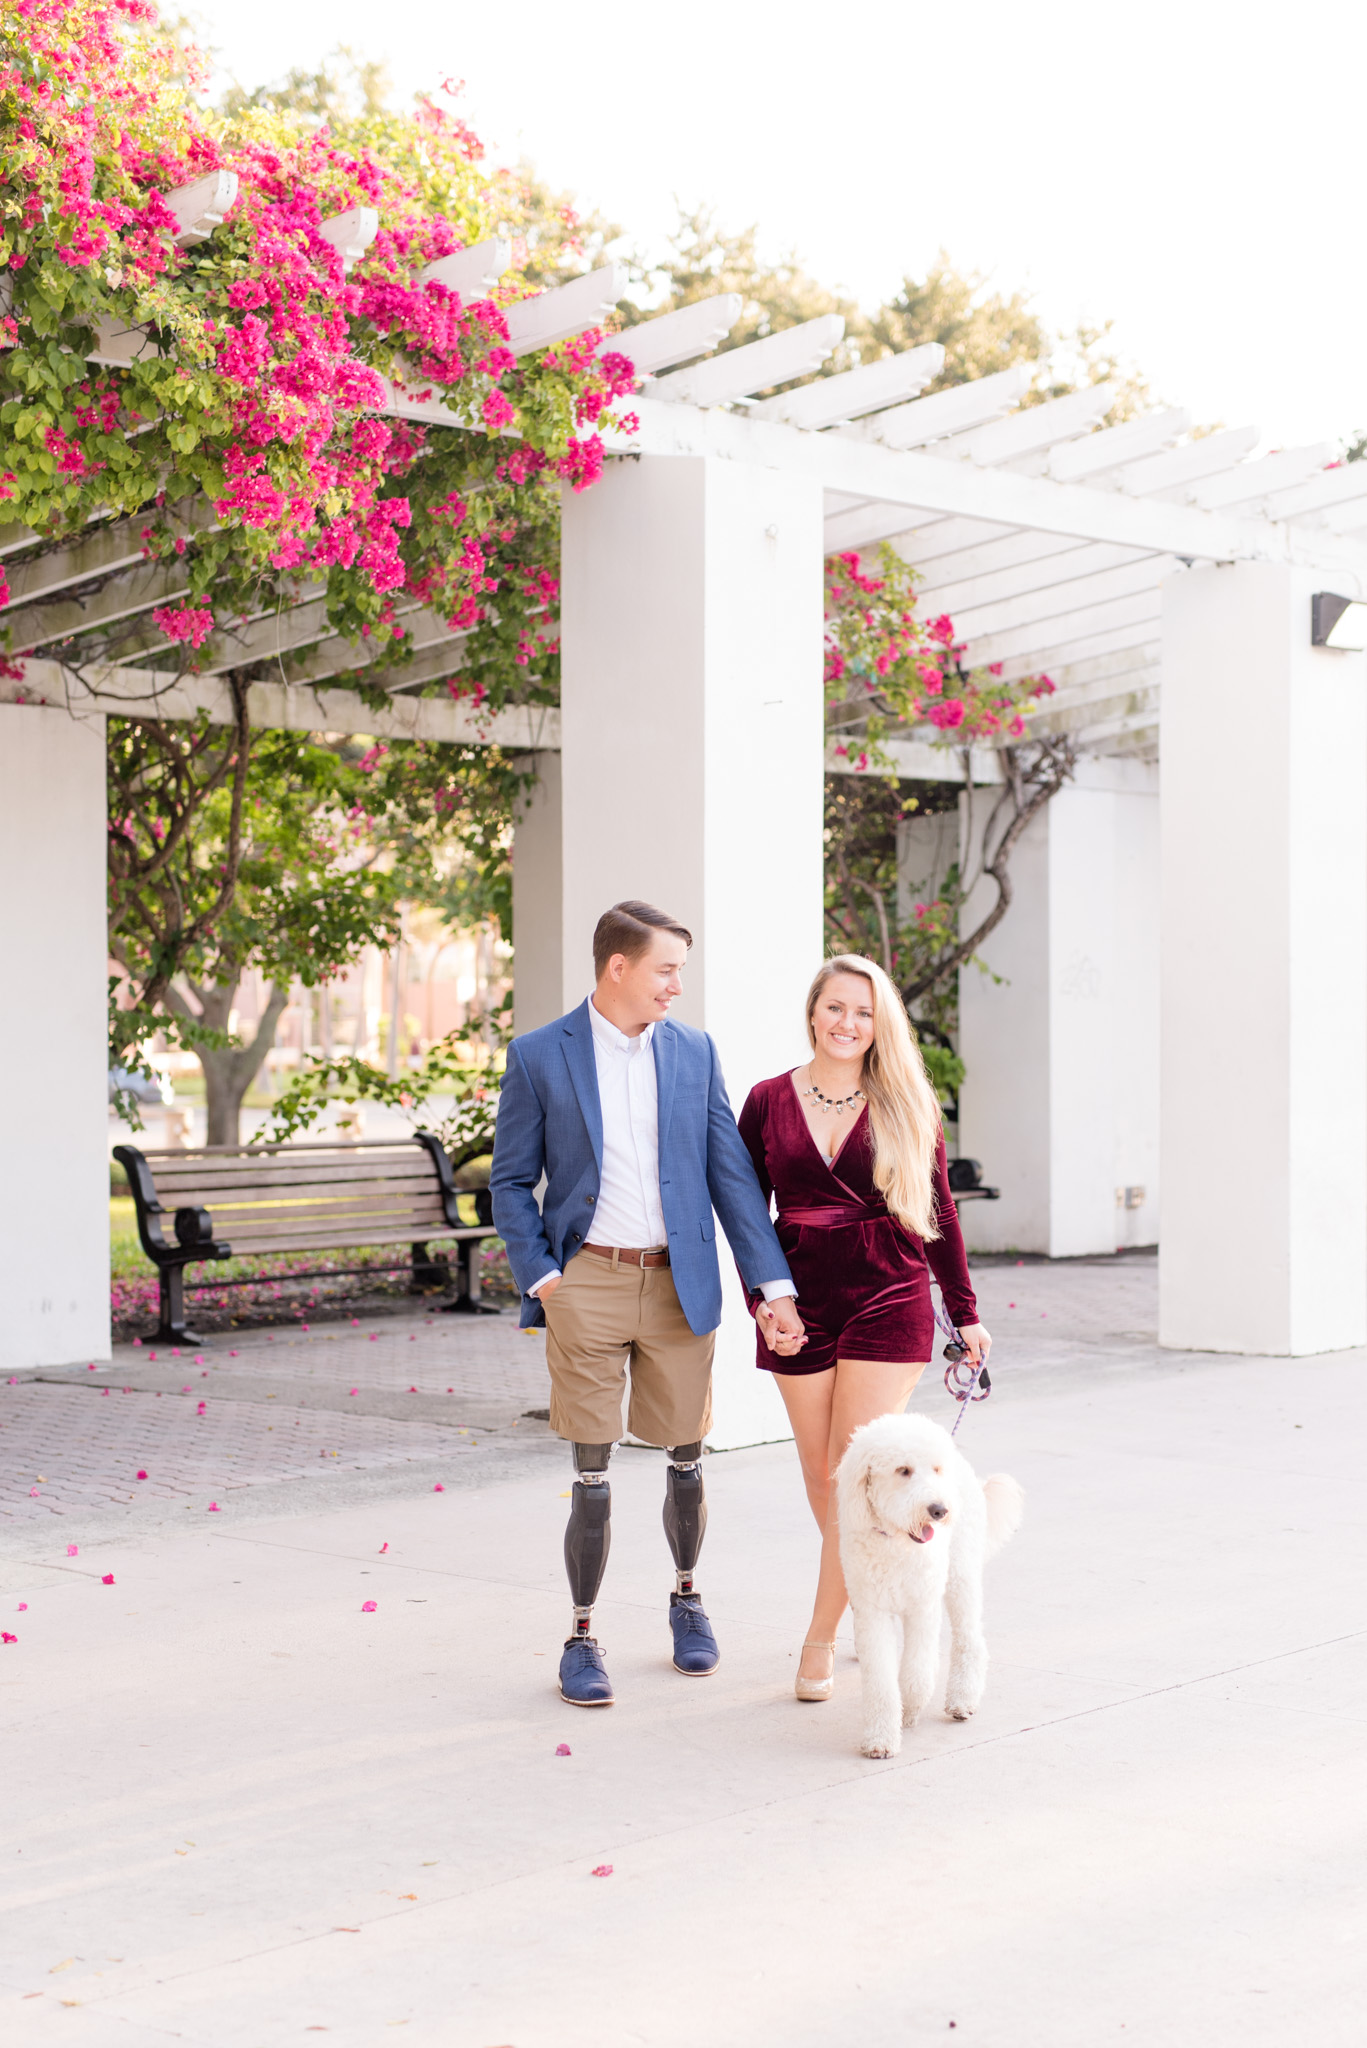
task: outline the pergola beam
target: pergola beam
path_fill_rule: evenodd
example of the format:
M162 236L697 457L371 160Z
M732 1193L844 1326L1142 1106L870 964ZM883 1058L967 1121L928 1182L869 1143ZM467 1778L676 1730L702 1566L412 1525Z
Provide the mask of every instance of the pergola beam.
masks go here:
M610 264L591 273L503 309L512 353L518 358L601 325L625 293L629 279L624 265Z
M1063 619L1072 619L1111 601L1145 595L1156 603L1160 584L1180 567L1172 557L1149 555L1072 580L1023 591L993 603L961 608L954 616L959 635L968 643L973 661L981 659L979 648L997 643L1004 634ZM995 651L988 659L1000 658Z
M710 352L730 331L741 314L743 299L739 293L725 293L649 319L606 337L600 345L599 355L616 352L630 359L641 377L653 377L663 370Z
M754 392L791 381L818 369L843 338L845 324L842 316L831 314L801 323L656 380L651 391L652 406L677 405L701 408L718 407Z
M774 419L811 431L875 412L916 395L942 371L945 353L942 344L927 343L765 400L752 408L750 417Z
M272 682L250 685L249 714L253 727L463 744L490 744L520 751L559 748L560 716L556 707L518 706L486 714L457 699L397 697L385 709L373 710L354 691L295 688ZM26 700L66 706L70 711L187 720L203 714L214 724L231 724L234 715L229 684L217 678L193 675L177 679L156 672L90 666L78 670L54 661L36 660L28 662L24 682L0 685L5 701L15 702L21 689Z
M892 409L840 432L851 437L876 442L890 449L908 450L962 431L976 428L1009 412L1029 388L1036 365L1019 365Z
M186 596L189 589L188 568L178 561L174 564L148 563L115 576L89 598L35 602L0 614L0 620L10 635L10 650L17 655L73 636L99 626L107 626Z
M1354 585L1367 587L1367 568L1360 550L1324 535L1298 536L1294 530L1262 520L1017 474L912 451L897 451L856 439L854 430L811 435L785 425L643 398L638 406L642 432L629 441L617 437L614 445L657 454L704 454L751 461L805 475L853 498L974 519L1201 560L1296 559L1333 562Z
M1142 561L1154 562L1165 559L1107 543L1071 543L1056 547L1048 553L983 574L952 581L928 578L917 599L923 610L948 611L958 625L960 618L985 607L1063 586L1074 587L1080 580Z

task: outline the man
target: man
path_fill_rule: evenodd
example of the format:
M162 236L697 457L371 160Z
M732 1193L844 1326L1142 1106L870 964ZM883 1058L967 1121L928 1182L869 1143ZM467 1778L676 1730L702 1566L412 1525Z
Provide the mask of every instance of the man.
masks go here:
M552 1428L571 1443L576 1473L564 1550L573 1603L573 1629L559 1664L561 1697L579 1706L611 1705L614 1693L590 1624L611 1541L608 1461L620 1435L627 1362L631 1364L629 1431L668 1452L664 1525L677 1570L670 1608L675 1668L687 1675L710 1675L720 1661L716 1640L692 1579L707 1517L700 1457L711 1418L711 1366L722 1301L713 1209L719 1214L747 1287L773 1304L776 1331L802 1336L793 1284L748 1154L735 1125L711 1037L668 1019L692 939L680 922L646 903L626 900L604 913L594 933L594 995L572 1013L512 1043L502 1088L491 1177L494 1217L523 1297L522 1326L546 1323Z

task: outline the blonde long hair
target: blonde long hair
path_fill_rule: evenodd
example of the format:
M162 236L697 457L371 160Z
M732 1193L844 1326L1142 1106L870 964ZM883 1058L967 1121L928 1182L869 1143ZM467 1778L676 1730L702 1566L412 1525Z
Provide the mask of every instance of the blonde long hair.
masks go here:
M886 973L873 960L845 953L826 960L813 980L806 1003L807 1034L815 1054L814 1013L824 989L833 976L844 973L864 977L872 991L874 1041L865 1057L862 1088L867 1103L873 1150L873 1180L893 1216L918 1237L931 1242L940 1236L936 1221L933 1173L941 1125L940 1107L902 1001Z

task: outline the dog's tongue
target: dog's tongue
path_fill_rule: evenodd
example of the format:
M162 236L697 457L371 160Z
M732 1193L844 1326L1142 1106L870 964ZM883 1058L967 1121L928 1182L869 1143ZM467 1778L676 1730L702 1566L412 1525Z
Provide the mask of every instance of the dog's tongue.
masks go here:
M920 1532L912 1532L915 1540L922 1543L928 1543L934 1536L934 1524L927 1524Z

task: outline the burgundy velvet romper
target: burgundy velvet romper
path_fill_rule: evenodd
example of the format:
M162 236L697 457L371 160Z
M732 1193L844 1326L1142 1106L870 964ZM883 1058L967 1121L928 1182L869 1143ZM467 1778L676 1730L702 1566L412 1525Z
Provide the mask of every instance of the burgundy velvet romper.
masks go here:
M799 1374L830 1370L839 1359L919 1363L931 1359L935 1337L929 1275L939 1281L947 1314L957 1326L977 1323L978 1315L956 1208L949 1191L944 1141L939 1139L934 1175L936 1220L941 1236L928 1245L894 1220L873 1183L867 1108L861 1110L834 1161L826 1161L811 1134L792 1074L784 1073L754 1086L737 1120L766 1197L777 1196L777 1232L798 1291L798 1307L809 1341L800 1353L785 1360L770 1352L757 1330L757 1365L763 1370Z

